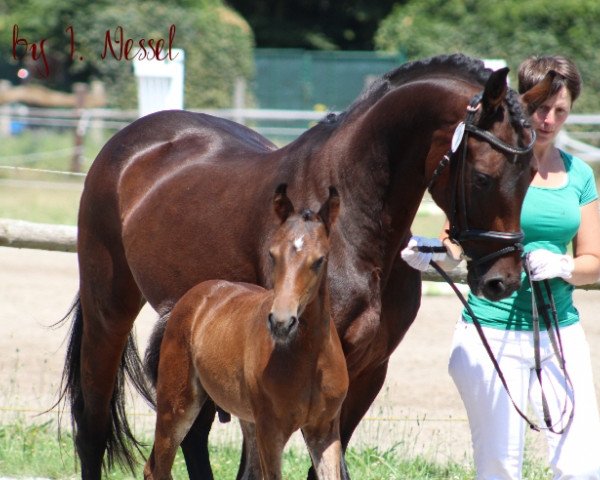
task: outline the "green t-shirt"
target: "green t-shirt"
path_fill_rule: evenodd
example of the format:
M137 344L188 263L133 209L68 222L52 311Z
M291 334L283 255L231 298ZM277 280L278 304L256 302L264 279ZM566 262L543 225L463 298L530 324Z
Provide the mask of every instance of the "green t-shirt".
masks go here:
M557 253L564 254L579 229L581 218L580 208L598 198L593 172L591 168L580 159L561 151L562 157L568 177L566 184L560 187L544 187L530 186L524 200L521 216L521 227L525 233L524 244L525 252L542 248ZM482 325L494 328L514 330L533 330L532 309L530 284L523 271L521 278L521 288L505 299L494 302L469 293L468 302L474 313ZM572 294L574 287L559 277L549 280L555 302L560 326L570 325L579 321L579 314L573 303ZM468 310L463 309L463 318L468 322L473 322ZM544 323L540 321L540 328L544 328Z

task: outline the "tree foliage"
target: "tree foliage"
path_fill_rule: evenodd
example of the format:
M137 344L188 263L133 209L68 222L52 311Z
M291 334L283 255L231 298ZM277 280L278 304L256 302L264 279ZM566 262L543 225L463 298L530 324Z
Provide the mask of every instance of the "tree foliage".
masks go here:
M381 19L388 15L393 5L399 3L398 0L380 0L376 1L362 0L269 0L229 0L228 4L234 7L248 20L256 35L256 42L259 47L290 48L300 48L324 50L371 50L373 46L373 36Z
M533 54L561 54L569 57L576 62L582 73L584 84L583 93L575 107L580 111L598 111L600 106L600 3L596 0L527 0L497 0L493 2L483 2L476 0L411 0L402 5L397 5L389 16L381 23L375 38L375 44L379 49L403 52L409 60L452 51L459 51L482 58L503 58L512 70L511 79L516 87L516 72L519 64L526 57Z
M55 88L70 89L72 82L99 79L106 83L110 105L122 108L134 108L136 104L136 90L131 59L116 58L106 46L107 35L116 40L119 26L123 29L124 40L131 38L136 46L141 39L163 39L168 43L170 26L175 25L175 34L172 47L185 49L185 108L230 107L236 77L250 78L253 73L253 34L247 23L234 11L223 6L220 0L151 1L137 2L133 0L88 2L84 0L24 0L19 8L13 8L16 0L4 0L4 5L11 14L0 15L3 31L8 31L12 37L12 24L19 24L21 35L32 40L47 39L46 50L50 67L50 75L43 75L34 66L30 54L20 47L21 61L29 64L38 81ZM2 44L12 46L12 38ZM4 49L8 56L12 53Z

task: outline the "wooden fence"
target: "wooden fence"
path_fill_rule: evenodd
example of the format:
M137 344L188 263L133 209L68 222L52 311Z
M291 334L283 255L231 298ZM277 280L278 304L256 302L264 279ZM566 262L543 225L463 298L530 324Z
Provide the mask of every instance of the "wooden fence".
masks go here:
M66 252L76 252L77 227L72 226L45 224L9 219L0 219L0 246L8 247L36 249ZM448 273L455 283L466 284L467 271L464 264L460 264L457 268ZM444 282L440 275L430 267L422 276L424 281ZM576 287L586 290L600 290L600 282L586 286Z

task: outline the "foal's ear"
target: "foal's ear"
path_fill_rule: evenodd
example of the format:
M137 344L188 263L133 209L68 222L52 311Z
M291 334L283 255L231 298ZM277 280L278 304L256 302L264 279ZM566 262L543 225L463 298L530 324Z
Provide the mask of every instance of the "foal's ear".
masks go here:
M323 220L327 233L329 234L331 226L334 224L338 216L340 207L340 199L339 194L336 188L330 185L329 190L329 197L325 203L321 207L318 213L319 217Z
M289 216L294 213L294 207L291 201L287 196L286 192L287 188L287 184L283 183L277 187L274 198L273 202L274 210L281 222L284 223Z
M555 80L558 81L560 77L554 70L548 71L543 80L521 95L521 101L530 116L544 101L545 101L551 96L558 91L559 85L555 85Z
M508 66L503 68L499 69L492 72L485 85L482 100L482 104L484 115L494 113L503 101L506 95L508 87L507 84L507 78L509 70Z

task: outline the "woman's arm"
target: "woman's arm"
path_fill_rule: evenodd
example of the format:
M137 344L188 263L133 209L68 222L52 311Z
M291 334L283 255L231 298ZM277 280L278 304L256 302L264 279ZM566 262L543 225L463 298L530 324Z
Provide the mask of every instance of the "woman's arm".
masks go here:
M600 206L598 200L594 201L581 207L581 223L577 234L573 241L574 263L574 268L571 278L566 280L573 285L585 285L597 282L600 278Z
M454 268L462 259L463 250L459 245L451 241L448 234L448 231L450 227L448 218L446 219L443 226L442 230L440 233L439 238L444 246L445 246L448 253L448 257L450 257L450 263Z

